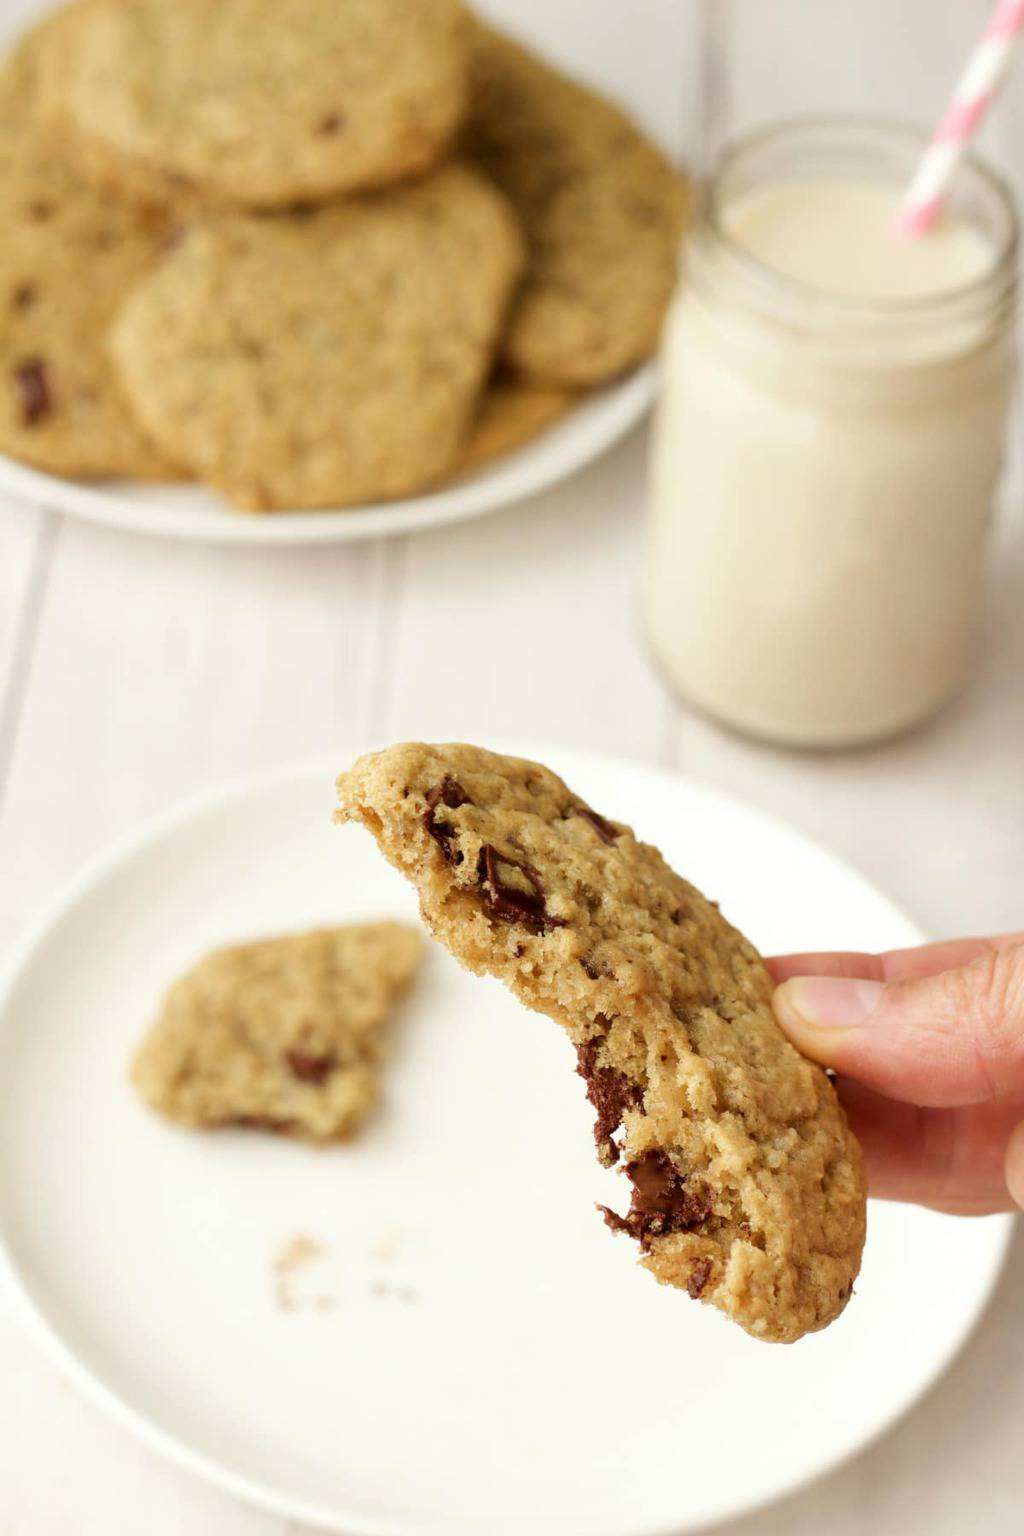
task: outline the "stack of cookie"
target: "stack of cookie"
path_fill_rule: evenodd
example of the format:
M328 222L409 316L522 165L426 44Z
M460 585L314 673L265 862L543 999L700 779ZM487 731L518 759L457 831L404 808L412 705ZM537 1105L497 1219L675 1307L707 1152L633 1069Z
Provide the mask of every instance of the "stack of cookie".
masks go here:
M513 448L548 425L587 389L622 373L653 352L671 290L687 185L621 112L469 15L458 0L75 0L25 38L0 73L0 196L8 234L0 250L0 451L68 477L199 478L246 510L336 507L413 494Z

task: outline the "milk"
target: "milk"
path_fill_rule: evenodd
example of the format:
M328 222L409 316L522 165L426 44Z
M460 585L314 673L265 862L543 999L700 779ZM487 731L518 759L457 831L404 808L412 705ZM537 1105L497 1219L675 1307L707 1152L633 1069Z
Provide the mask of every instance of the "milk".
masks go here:
M844 159L844 174L788 175L724 196L721 187L688 250L686 274L667 327L650 481L646 607L651 644L667 676L688 700L742 731L792 745L837 746L875 739L925 718L958 688L968 666L982 588L984 556L1012 376L1012 270L1006 275L1006 240L955 209L927 236L912 242L896 234L897 184L850 174Z
M928 297L955 289L984 275L992 267L992 246L969 222L955 215L943 215L926 237L911 240L895 233L902 199L894 187L848 179L801 178L781 181L738 197L722 210L722 226L736 245L776 273L838 296L880 299Z

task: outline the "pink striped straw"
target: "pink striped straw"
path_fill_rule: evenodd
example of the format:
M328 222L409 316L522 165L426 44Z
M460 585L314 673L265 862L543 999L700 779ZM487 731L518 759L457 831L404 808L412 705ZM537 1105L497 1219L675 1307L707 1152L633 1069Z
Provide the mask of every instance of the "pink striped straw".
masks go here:
M995 97L1010 60L1015 40L1024 26L1024 0L999 0L988 24L971 54L946 112L939 125L908 189L897 223L898 231L908 238L917 238L929 230L943 207L952 177L968 143Z

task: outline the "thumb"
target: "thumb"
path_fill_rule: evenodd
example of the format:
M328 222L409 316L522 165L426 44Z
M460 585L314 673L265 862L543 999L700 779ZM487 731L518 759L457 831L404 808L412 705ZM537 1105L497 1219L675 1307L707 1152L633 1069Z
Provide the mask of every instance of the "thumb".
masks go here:
M803 1054L886 1095L924 1106L958 1106L1024 1094L1024 943L986 952L967 965L922 978L889 981L827 977L798 977L784 982L775 992L774 1007L780 1025Z

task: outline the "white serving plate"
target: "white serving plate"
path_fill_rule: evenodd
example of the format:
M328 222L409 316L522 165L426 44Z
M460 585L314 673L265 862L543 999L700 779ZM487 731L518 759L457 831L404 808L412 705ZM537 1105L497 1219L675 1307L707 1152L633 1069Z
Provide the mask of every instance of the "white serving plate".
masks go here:
M402 1013L382 1111L352 1147L319 1151L251 1132L191 1133L169 1127L138 1102L125 1077L128 1058L170 979L213 943L380 914L415 920L415 897L359 828L331 826L333 774L354 755L340 751L333 762L304 765L210 793L138 831L78 880L22 948L0 993L0 1266L32 1331L69 1379L133 1433L187 1469L280 1514L350 1536L668 1536L747 1511L828 1470L886 1429L932 1384L967 1338L989 1295L1008 1243L1009 1219L960 1220L909 1207L873 1205L864 1267L853 1302L834 1326L789 1348L756 1343L716 1313L654 1283L592 1208L596 1200L621 1202L621 1179L595 1162L590 1113L567 1040L550 1020L524 1011L498 983L469 976L436 947ZM602 812L632 821L765 948L880 947L916 942L916 928L853 870L784 826L683 779L619 760L535 748ZM281 1285L273 1258L300 1233L324 1250Z
M151 485L122 482L86 482L64 479L31 468L0 454L0 488L42 507L129 532L209 543L239 545L290 545L346 542L427 529L476 517L529 497L553 485L609 448L643 417L654 395L654 366L650 364L587 398L532 442L475 473L423 495L390 502L345 509L254 514L236 511L211 491L196 485Z

